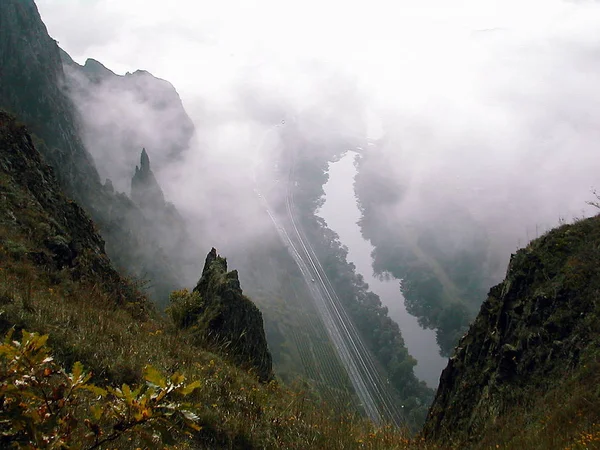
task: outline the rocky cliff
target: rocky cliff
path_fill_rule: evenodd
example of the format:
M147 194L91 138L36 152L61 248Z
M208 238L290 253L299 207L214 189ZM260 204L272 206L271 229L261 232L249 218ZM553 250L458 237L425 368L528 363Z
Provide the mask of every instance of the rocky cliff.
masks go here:
M141 211L147 221L151 226L148 230L154 241L160 243L161 247L169 257L170 261L177 267L177 271L182 280L188 280L197 275L198 266L197 257L200 252L197 241L192 238L185 221L172 203L166 201L162 190L150 166L150 157L144 148L140 156L140 164L135 166L135 171L131 181L131 199Z
M141 207L145 209L152 209L158 207L164 207L165 202L164 195L150 167L150 162L149 157L145 149L143 149L140 158L140 165L135 167L135 172L131 182L131 196L133 201Z
M91 156L85 149L79 135L76 112L71 102L62 92L65 79L58 45L48 34L33 0L3 0L0 5L0 107L6 109L28 125L30 132L37 136L39 149L51 165L58 169L55 174L75 199L88 201L88 193L100 184L99 177L94 167Z
M460 342L441 377L438 391L424 427L424 436L438 441L453 442L460 447L494 435L501 428L518 422L526 430L547 425L555 414L566 416L573 405L573 414L560 432L547 430L542 434L554 436L554 440L546 445L556 448L574 430L590 427L600 419L598 407L600 396L597 386L600 354L600 216L556 228L512 256L504 282L491 289L476 319Z
M262 314L252 301L243 294L236 269L228 272L226 259L218 255L214 247L207 256L201 277L193 292L199 294L200 300L197 308L193 309L185 321L187 326L196 326L201 337L209 343L218 351L225 354L240 366L253 369L261 381L267 381L273 378L271 355L268 348L264 330Z

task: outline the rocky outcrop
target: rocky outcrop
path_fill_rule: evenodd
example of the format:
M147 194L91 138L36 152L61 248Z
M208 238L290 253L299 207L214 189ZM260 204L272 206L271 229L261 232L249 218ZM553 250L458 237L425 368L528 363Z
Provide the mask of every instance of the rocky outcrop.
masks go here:
M159 243L162 248L176 266L181 279L186 280L194 279L197 275L198 269L197 257L199 250L197 243L193 240L189 232L184 219L173 204L166 201L163 192L150 167L150 157L144 148L140 156L140 165L135 167L135 172L131 180L131 200L139 207L145 218L151 225L148 231L154 241Z
M441 377L439 388L424 428L425 436L445 443L452 442L462 445L468 441L477 441L496 423L517 408L519 416L524 417L533 403L551 388L556 389L560 382L580 370L589 354L600 346L600 304L597 299L600 288L600 217L595 217L569 225L565 225L546 234L512 256L504 282L492 288L476 319L460 342Z
M148 155L145 149L143 148L140 159L140 166L135 166L135 173L131 181L131 197L134 202L144 209L149 209L157 207L164 207L165 202L164 195L150 167L150 163Z
M236 269L228 273L226 259L219 256L214 248L207 256L202 275L194 291L200 294L202 301L202 307L197 320L197 324L203 335L217 350L226 354L237 364L243 367L253 368L261 381L267 381L273 378L271 355L267 346L262 315L254 303L243 294Z

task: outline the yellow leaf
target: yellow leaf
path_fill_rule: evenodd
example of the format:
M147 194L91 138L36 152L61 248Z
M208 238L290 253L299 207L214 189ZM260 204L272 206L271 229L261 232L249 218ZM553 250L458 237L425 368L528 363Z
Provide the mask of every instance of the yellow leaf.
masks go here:
M126 400L127 404L132 404L133 400L133 396L130 388L127 384L123 384L122 387L122 391Z
M74 363L71 376L71 381L76 384L79 380L83 372L83 366L81 362L78 361Z
M103 411L102 405L98 404L90 406L90 409L94 419L97 420L98 420L101 418Z
M35 344L35 348L38 349L42 347L46 344L47 341L49 336L47 335L48 334L44 335L37 337Z
M151 365L147 365L144 370L144 377L147 382L154 385L164 388L166 387L166 380L159 371L152 366Z
M104 389L99 387L92 384L87 384L89 385L85 385L81 386L81 388L87 390L95 395L99 396L104 397L107 395L107 391Z
M201 387L202 383L201 380L197 380L185 386L180 390L181 394L186 395L188 395L198 388Z
M202 429L203 428L194 422L189 422L188 425L191 428L197 431L201 431Z
M185 379L185 376L184 376L178 372L175 372L171 377L170 379L172 384L177 385L181 384Z

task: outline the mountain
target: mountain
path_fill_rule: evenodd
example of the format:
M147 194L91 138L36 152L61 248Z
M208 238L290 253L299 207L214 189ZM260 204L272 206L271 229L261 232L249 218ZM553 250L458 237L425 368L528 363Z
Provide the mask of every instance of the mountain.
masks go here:
M57 174L60 181L74 198L92 203L90 197L92 191L99 190L100 180L90 155L86 150L80 137L77 118L72 102L63 92L62 87L65 81L58 45L48 34L33 0L7 0L0 3L0 86L0 106L19 117L40 140L39 145L40 150L51 165L58 169Z
M342 448L359 449L367 438L379 448L392 438L399 443L407 438L403 431L381 430L358 416L339 415L304 388L288 388L274 380L260 312L242 292L236 271L228 271L226 261L213 250L208 254L202 276L194 292L174 292L169 312L174 321L154 311L147 298L113 268L96 227L83 208L64 194L52 167L45 163L25 125L6 113L0 112L0 335L0 448L99 448L103 443L121 449L172 447L210 449Z
M508 445L512 448L563 448L581 437L582 430L597 430L600 419L600 371L600 303L597 296L600 291L600 215L552 230L512 256L504 281L491 289L477 317L461 340L442 375L439 387L424 428L424 436L435 441L454 444L459 447L471 446L485 448L482 443Z
M64 195L52 168L43 161L24 125L17 122L14 117L0 111L0 200L1 204L0 227L2 245L8 252L8 256L18 259L30 260L33 264L55 271L62 271L77 280L84 278L93 279L105 290L114 295L116 299L127 297L127 282L114 270L106 253L104 241L99 235L94 223L81 207Z
M242 292L236 271L228 271L225 259L210 251L198 287L187 298L201 299L201 314L184 316L184 322L195 324L184 328L153 309L147 298L128 279L121 276L111 264L95 224L81 206L65 195L52 167L43 160L26 126L5 112L0 112L0 335L0 448L102 448L106 446L123 449L150 448L252 449L301 448L357 448L365 438L380 443L394 434L399 442L405 435L388 429L380 438L374 425L358 417L339 416L307 391L287 388L274 381L260 312ZM174 292L171 312L184 294ZM194 312L197 305L187 303L185 312Z
M134 154L125 183L131 186L131 198L117 190L111 181L102 182L86 143L86 124L77 109L58 45L49 37L32 0L3 0L0 4L0 107L13 113L0 112L0 333L0 447L43 448L86 444L85 449L109 444L117 448L162 448L180 443L184 448L516 448L597 448L600 441L600 328L598 294L600 290L600 216L555 229L513 255L504 281L490 290L486 301L448 363L420 438L413 441L404 430L376 426L342 409L335 411L304 382L291 389L273 379L271 352L266 343L261 311L243 294L238 275L214 249L208 254L200 280L192 291L172 289L181 287L182 258L176 255L183 244L193 248L175 208L167 201L155 174L154 152L149 146L126 149ZM405 391L406 409L424 410L428 391L413 377L413 361L404 350L400 330L390 324L384 309L347 262L340 242L310 213L302 223L315 238L335 285L347 287L343 302L363 301L350 311L370 339L368 343L395 376L390 381ZM326 161L299 161L296 174L299 209L310 212L319 205ZM306 337L316 333L315 319L298 308L297 314L285 318L295 326L283 326L304 349L299 357L320 353L319 361L335 358ZM114 76L99 63L90 60L83 68L91 88ZM153 298L168 307L166 315L157 313L140 289L140 280L129 280L127 274L150 279ZM413 286L431 287L415 265ZM333 367L312 365L314 380L325 379L324 371ZM447 314L452 339L463 328ZM390 255L402 249L389 242ZM258 278L272 269L255 270ZM174 245L163 238L175 234ZM274 255L271 265L285 260ZM75 383L86 388L65 389ZM470 291L474 299L481 285ZM256 266L261 258L249 259Z
M163 305L167 304L169 292L182 284L182 273L176 268L177 252L166 253L156 236L163 234L144 214L142 210L124 194L115 191L113 183L109 181L102 184L93 159L80 136L85 136L86 125L67 91L68 82L63 66L60 49L55 41L49 37L33 0L7 0L0 3L0 107L12 113L28 126L37 148L52 167L66 194L85 208L99 228L100 233L106 242L107 253L116 265L130 275L148 282L148 289L154 300ZM128 169L133 171L134 163Z
M163 168L178 160L188 148L194 132L194 126L184 108L178 93L169 82L155 77L147 71L139 70L120 77L95 60L89 58L84 65L78 65L65 51L60 51L64 69L66 91L76 107L82 124L82 135L84 142L94 159L101 177L111 179L116 189L123 192L128 192L131 169L137 160L139 149L145 147L152 155L156 167Z

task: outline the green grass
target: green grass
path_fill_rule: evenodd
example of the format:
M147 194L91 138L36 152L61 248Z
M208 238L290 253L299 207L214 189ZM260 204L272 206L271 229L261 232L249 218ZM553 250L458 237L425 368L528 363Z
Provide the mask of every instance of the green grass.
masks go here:
M27 248L27 240L14 235L9 241L4 232L0 253L0 327L4 333L11 327L50 335L49 344L56 359L65 367L71 367L75 361L81 361L93 374L93 381L101 386L141 383L144 366L151 364L166 375L178 371L191 380L202 380L202 387L194 395L195 404L200 405L199 418L203 428L193 440L178 444L183 448L188 445L203 448L375 449L444 448L443 444L435 444L411 438L407 432L387 426L377 427L357 415L336 413L307 389L306 384L288 387L278 383L260 384L252 374L240 370L215 354L195 346L193 336L175 327L170 321L153 311L142 296L125 304L119 304L93 282L74 281L68 272L48 272L28 262L21 251L14 253L11 248ZM525 408L517 407L492 428L481 442L473 443L471 448L536 449L556 448L573 449L599 448L600 359L598 352L586 355L587 365L543 395L531 395L538 400ZM126 440L118 448L129 448Z
M562 449L569 450L600 449L600 350L594 349L584 355L585 364L562 380L557 380L556 385L547 392L531 392L532 403L528 405L516 406L496 424L488 429L482 441L472 446L476 449L498 448L505 449Z
M72 280L68 273L48 273L25 260L14 259L2 244L0 251L0 326L5 333L11 327L49 335L49 345L55 358L64 367L72 367L74 362L81 361L93 374L92 381L99 385L119 386L123 383L136 384L143 382L142 374L145 366L150 364L166 375L179 371L190 380L202 380L202 388L193 394L195 404L200 405L199 414L202 429L192 441L201 448L370 448L406 448L413 443L406 432L388 427L376 427L356 414L336 414L303 387L286 387L278 383L260 384L252 373L241 371L215 354L199 348L193 344L193 336L176 328L165 318L153 312L143 298L120 306L96 284ZM125 441L120 448L128 448Z

